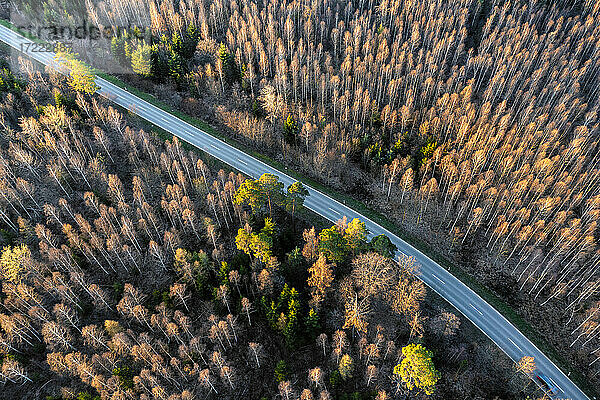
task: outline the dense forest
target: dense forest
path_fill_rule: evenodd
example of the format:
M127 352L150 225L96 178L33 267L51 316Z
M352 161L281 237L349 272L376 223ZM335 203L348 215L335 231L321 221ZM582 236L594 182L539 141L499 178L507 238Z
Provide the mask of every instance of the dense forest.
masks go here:
M138 26L147 28L138 35L121 35L102 48L85 52L95 65L106 65L110 53L130 74L125 78L191 114L228 127L227 133L324 183L350 194L392 217L397 224L441 250L513 306L596 383L600 369L600 331L597 220L599 213L598 122L597 118L599 67L599 6L597 2L493 1L437 1L265 2L251 1L127 2L88 2L83 13L98 26Z
M0 138L0 249L1 285L0 342L2 399L159 399L164 400L244 398L324 399L456 398L522 398L541 394L529 378L536 362L525 357L516 366L469 323L463 324L441 299L427 293L413 258L394 259L395 247L384 235L368 239L363 222L356 220L311 226L312 217L302 207L306 191L299 182L285 189L275 176L266 174L256 180L225 170L214 160L113 107L101 97L73 90L73 81L52 71L44 72L23 58L13 68L2 58Z
M75 41L75 49L95 66L112 71L120 64L122 78L192 115L224 127L222 132L321 182L349 194L384 213L404 229L439 249L519 312L583 373L595 387L600 386L600 284L597 218L600 214L600 168L598 164L598 84L600 77L600 3L593 1L466 0L300 1L217 0L157 1L45 1L23 0L11 15L35 23L78 24L82 18L99 27L138 27L103 41Z

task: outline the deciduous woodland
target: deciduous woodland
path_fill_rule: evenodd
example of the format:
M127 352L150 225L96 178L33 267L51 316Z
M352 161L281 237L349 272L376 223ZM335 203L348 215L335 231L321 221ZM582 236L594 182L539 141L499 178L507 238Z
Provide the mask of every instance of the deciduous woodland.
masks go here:
M138 26L140 34L119 35L104 46L80 46L77 50L97 67L120 64L128 81L193 115L227 127L223 132L336 189L342 190L382 212L403 228L447 255L482 283L502 297L598 387L600 367L599 256L597 219L600 214L600 170L598 164L598 87L600 67L600 5L597 1L453 0L314 1L196 0L179 1L89 1L75 4L67 14L50 13L56 2L25 1L15 14L43 22L73 23L83 16L94 25L106 27Z
M13 73L2 60L0 138L0 261L2 309L0 313L1 399L156 399L165 400L214 399L376 399L437 397L512 398L541 395L529 379L536 360L515 364L436 296L428 295L413 258L393 259L395 248L385 235L368 240L364 224L357 219L315 229L302 205L307 192L299 182L284 188L276 176L265 174L255 181L225 170L206 156L159 132L148 131L137 118L124 115L99 96L72 89L76 82L54 72L48 75L21 58L21 73Z

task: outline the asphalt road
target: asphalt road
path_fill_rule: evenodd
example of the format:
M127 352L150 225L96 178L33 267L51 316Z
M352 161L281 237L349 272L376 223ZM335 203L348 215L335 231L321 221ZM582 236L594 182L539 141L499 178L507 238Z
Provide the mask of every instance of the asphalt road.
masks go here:
M587 399L586 395L548 358L514 326L477 294L451 274L444 268L391 232L350 208L305 184L309 194L305 202L306 207L331 221L336 221L344 216L349 219L358 218L365 223L371 235L386 234L402 253L415 257L420 266L420 279L457 309L492 340L515 362L526 356L533 356L539 373L549 377L559 389L559 393L552 398ZM99 93L147 120L249 176L257 178L264 173L271 173L277 176L286 186L296 181L285 173L266 164L151 104L121 88L97 76L95 82L99 87ZM0 24L0 40L19 51L23 50L22 43L30 43L31 41ZM29 56L46 65L52 63L54 54L47 52L25 52Z

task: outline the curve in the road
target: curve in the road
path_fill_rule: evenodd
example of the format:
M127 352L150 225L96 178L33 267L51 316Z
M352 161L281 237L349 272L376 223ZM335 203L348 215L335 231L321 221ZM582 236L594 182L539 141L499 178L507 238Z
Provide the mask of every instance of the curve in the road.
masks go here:
M331 197L305 184L309 194L305 202L306 207L331 221L336 221L344 216L350 219L357 218L364 222L371 235L386 234L398 248L399 253L414 257L421 266L419 277L432 289L456 308L507 354L515 362L526 356L534 357L538 372L551 378L560 390L554 397L578 400L589 399L565 374L510 322L476 293L441 266L393 233ZM247 175L257 178L264 173L276 174L285 185L289 185L297 180L217 138L157 107L110 82L97 76L95 81L99 88L99 93L121 106L139 115L153 124L165 130ZM0 25L0 40L21 52L21 44L31 41L4 26ZM44 65L52 65L54 53L25 53Z

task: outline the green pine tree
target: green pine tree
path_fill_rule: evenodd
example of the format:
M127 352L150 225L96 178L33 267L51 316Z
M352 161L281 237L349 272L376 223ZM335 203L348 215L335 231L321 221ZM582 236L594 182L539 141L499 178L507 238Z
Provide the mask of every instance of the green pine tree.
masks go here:
M315 339L320 329L319 318L318 313L311 307L306 318L305 323L307 334L310 337L311 341Z
M126 60L130 60L131 58L132 46L130 42L128 41L124 41L123 44L123 54Z
M297 136L298 130L298 125L296 121L293 117L292 115L289 115L284 123L284 127L283 132L285 140L289 143L294 144L296 143Z
M298 316L299 304L296 299L292 298L290 301L288 314L287 317L287 323L284 329L283 334L286 341L286 345L290 348L294 348L297 339L298 323Z
M279 296L278 305L280 307L287 307L288 304L290 299L291 294L291 290L287 283L285 283L283 288Z
M155 80L159 82L163 82L169 75L169 66L163 53L161 49L158 44L154 44L151 48L151 64L152 76Z
M325 255L329 261L339 263L343 261L348 251L344 237L339 231L337 227L333 226L332 228L322 230L319 234L319 252Z
M289 374L287 364L284 360L280 360L276 365L274 372L274 377L277 383L287 380L288 372Z
M224 43L220 43L217 53L218 58L223 62L223 66L225 67L229 67L231 56L228 49L227 48Z
M200 33L194 24L190 24L187 28L185 37L182 48L182 57L187 60L191 59L194 55L199 41Z
M183 76L185 75L184 66L184 62L180 54L174 50L170 49L168 61L169 75L173 80L174 82L178 84L182 83Z
M228 265L227 262L222 261L221 264L219 271L220 284L225 285L229 287L229 274L230 270Z

